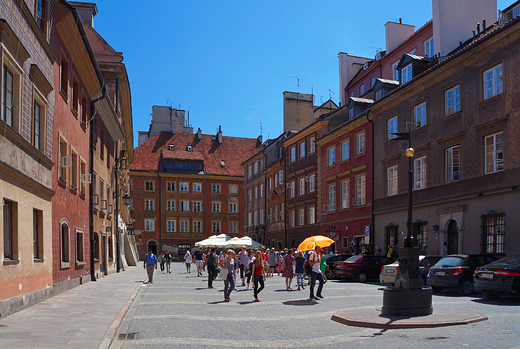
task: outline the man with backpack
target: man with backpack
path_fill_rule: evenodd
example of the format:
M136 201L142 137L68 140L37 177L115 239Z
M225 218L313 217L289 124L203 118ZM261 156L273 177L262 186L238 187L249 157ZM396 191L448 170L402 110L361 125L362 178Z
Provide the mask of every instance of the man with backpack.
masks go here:
M209 254L207 254L205 261L205 265L207 266L208 278L208 288L213 288L212 283L216 275L216 262L215 249L211 247Z
M323 274L320 269L320 262L323 254L322 249L316 245L315 252L310 255L309 259L309 263L312 268L311 276L310 295L310 300L318 300L321 298L325 298L321 294L324 282ZM314 288L317 280L319 281L319 285L317 290L316 297L314 294Z

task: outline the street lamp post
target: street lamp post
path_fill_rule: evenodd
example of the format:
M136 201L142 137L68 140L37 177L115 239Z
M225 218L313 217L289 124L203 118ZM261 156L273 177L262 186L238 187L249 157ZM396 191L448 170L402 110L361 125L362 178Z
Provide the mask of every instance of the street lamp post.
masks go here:
M114 214L115 218L116 246L116 272L119 273L121 268L121 253L120 240L119 217L119 198L123 191L126 191L126 187L119 189L119 169L126 169L126 163L125 150L122 150L118 155L117 142L115 149L116 155L114 162L115 178L115 190L113 194L113 198L115 199L115 210ZM123 203L128 206L130 205L130 197L126 192L123 197Z
M386 287L383 292L383 306L381 312L382 315L393 316L421 316L433 314L432 301L432 289L428 286L423 287L419 266L419 248L415 246L412 230L412 188L413 180L412 157L416 154L411 145L411 132L405 133L392 133L396 136L394 140L408 140L408 147L405 154L408 158L408 203L407 226L407 235L404 241L404 247L398 249L399 261L399 266L394 287Z

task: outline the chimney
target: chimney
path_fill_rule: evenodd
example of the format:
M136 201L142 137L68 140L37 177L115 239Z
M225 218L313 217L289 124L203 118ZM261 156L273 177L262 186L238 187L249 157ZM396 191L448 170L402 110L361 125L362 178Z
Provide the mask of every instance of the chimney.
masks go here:
M75 7L81 17L92 27L94 27L94 17L98 12L96 4L94 3L83 2L69 1L68 3L74 7Z
M409 37L414 33L415 27L410 25L402 24L402 20L400 17L399 23L392 22L388 22L385 24L385 28L386 50L387 54L391 52L396 48Z
M219 125L219 131L217 133L216 137L219 144L220 145L224 144L223 143L222 133L221 129L221 125Z
M259 135L257 138L257 144L262 144L263 137L261 136L263 135Z
M197 135L198 142L199 141L203 140L202 139L202 133L200 128L198 128Z

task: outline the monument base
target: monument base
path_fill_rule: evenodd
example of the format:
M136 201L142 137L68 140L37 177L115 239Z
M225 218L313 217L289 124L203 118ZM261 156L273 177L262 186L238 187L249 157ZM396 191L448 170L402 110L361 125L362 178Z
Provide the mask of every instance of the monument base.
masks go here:
M415 289L401 289L390 287L386 287L383 292L383 306L381 311L381 315L390 316L423 316L433 314L432 301L432 290L430 286Z

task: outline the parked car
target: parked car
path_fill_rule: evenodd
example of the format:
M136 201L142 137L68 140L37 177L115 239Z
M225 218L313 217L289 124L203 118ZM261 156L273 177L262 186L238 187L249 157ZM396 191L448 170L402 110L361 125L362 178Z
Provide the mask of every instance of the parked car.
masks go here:
M326 256L326 263L329 268L326 272L327 279L334 279L335 275L333 271L335 267L335 263L339 261L343 261L350 257L350 255L346 254L330 254Z
M426 285L426 277L429 271L431 266L435 265L443 256L427 255L419 255L420 271L421 277L423 281L423 285ZM381 266L380 283L387 283L393 286L395 283L395 279L397 274L399 261L386 265Z
M520 256L514 257L507 257L477 268L474 273L474 290L477 292L482 292L488 298L497 298L501 295L511 295L520 296Z
M470 295L473 291L473 274L476 268L490 263L499 259L493 255L477 254L466 255L462 254L456 254L447 256L438 261L435 265L431 267L427 277L427 284L431 286L434 292L439 292L444 288L457 288L460 295Z
M355 279L360 282L364 282L368 279L377 279L382 265L393 263L391 259L385 256L365 255L355 255L343 261L336 262L334 270L335 277L347 279Z

